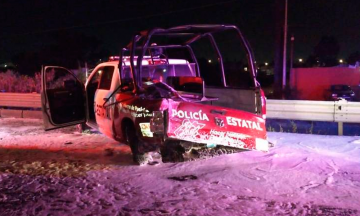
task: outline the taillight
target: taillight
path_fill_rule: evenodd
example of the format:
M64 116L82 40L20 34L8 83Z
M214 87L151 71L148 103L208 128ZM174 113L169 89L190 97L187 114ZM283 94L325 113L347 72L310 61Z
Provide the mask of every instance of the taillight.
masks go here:
M150 131L156 134L163 134L164 132L164 115L162 111L153 111L153 116L151 120L150 121Z
M261 89L260 88L261 98L262 114L263 119L266 119L266 97L264 91Z

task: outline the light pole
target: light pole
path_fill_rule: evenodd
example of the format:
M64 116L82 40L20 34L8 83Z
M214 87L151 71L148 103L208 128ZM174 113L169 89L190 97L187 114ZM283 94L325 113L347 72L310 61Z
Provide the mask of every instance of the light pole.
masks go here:
M293 65L293 59L294 45L294 41L295 39L293 35L291 36L291 40L290 55L290 74L292 73Z
M287 20L288 4L288 0L285 0L285 12L284 29L284 36L283 53L283 71L282 84L283 96L284 98L284 94L286 85L286 54L287 36Z

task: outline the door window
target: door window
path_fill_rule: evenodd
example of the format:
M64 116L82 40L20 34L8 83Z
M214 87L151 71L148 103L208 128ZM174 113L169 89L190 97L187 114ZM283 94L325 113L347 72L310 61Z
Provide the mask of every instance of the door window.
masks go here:
M45 70L46 76L46 89L49 90L62 90L68 88L74 88L78 87L78 84L76 78L65 69L61 68L47 68L46 72Z
M107 66L100 68L97 73L99 73L101 76L100 82L99 89L110 90L112 79L113 74L114 70L114 66Z
M99 69L91 78L88 85L91 85L93 87L97 86L95 87L97 88L100 81L100 76Z
M133 80L130 68L129 66L123 66L121 72L120 76L121 80L122 91L129 91L133 90Z

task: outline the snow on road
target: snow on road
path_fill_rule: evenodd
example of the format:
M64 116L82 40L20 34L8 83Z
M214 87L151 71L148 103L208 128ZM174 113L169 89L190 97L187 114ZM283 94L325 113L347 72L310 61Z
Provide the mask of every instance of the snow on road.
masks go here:
M63 129L45 132L42 128L42 122L38 120L0 119L0 215L224 215L360 215L360 137L350 137L307 135L284 133L268 133L269 140L276 145L268 153L252 151L220 156L204 160L180 163L161 163L157 165L136 166L131 161L130 149L98 133L80 134L71 129Z

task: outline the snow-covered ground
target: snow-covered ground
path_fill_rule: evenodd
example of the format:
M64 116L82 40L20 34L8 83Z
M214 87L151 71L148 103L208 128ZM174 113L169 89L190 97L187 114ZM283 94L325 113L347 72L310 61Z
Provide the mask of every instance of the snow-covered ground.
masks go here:
M360 215L360 137L346 137L281 133L268 133L269 140L276 145L267 153L252 151L220 156L208 159L189 162L139 166L134 165L131 160L130 149L98 133L88 134L80 134L71 129L64 129L45 132L42 128L42 122L38 120L8 119L0 119L0 215L223 215Z

